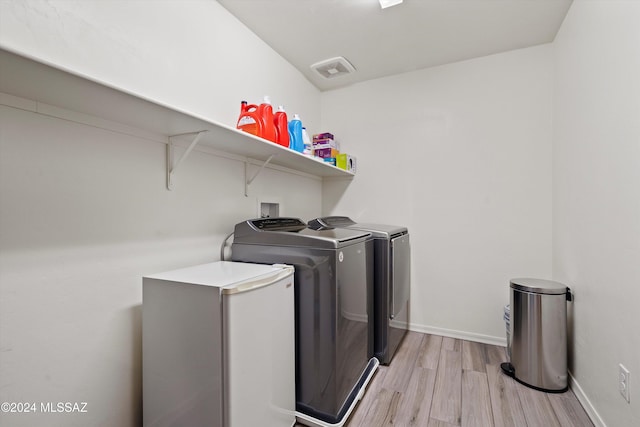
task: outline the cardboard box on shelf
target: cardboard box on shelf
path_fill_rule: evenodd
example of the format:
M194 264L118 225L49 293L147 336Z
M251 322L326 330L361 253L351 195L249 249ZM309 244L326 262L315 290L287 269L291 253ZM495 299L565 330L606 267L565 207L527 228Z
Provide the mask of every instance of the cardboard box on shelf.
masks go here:
M314 140L313 143L314 148L317 147L322 148L326 148L328 147L333 148L339 151L340 149L339 142L335 140L331 139L322 139L318 140Z
M336 159L336 166L342 169L346 170L355 174L356 172L356 158L348 154L344 153L339 153Z
M324 133L322 133L313 135L313 141L326 139L330 139L333 140L334 138L333 134L326 132Z
M334 148L328 147L320 148L314 147L314 156L322 158L335 158L339 155L339 151Z

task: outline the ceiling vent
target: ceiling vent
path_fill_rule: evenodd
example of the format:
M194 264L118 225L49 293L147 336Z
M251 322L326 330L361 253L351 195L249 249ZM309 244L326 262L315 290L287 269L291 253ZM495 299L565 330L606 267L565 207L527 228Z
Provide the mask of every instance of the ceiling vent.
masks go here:
M323 77L327 79L330 79L348 74L355 72L355 68L348 60L343 57L335 57L312 64L310 67Z

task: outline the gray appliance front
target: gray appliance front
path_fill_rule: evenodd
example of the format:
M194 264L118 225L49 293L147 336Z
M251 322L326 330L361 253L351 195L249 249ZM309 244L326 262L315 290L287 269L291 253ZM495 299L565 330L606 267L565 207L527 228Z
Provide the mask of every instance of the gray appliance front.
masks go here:
M347 229L371 232L374 243L374 308L373 312L374 330L374 356L383 364L389 364L402 340L408 331L409 315L410 283L410 240L408 231L406 227L389 225L357 223L345 216L331 216L318 218L309 221L309 227L315 230Z
M335 423L341 420L353 400L357 397L359 384L370 369L369 356L373 350L373 324L369 320L368 306L372 304L372 293L373 280L368 271L372 271L373 259L370 240L361 241L335 249L234 243L232 249L232 259L236 261L266 263L286 263L295 267L296 369L296 410L329 423Z
M389 314L386 318L387 326L386 330L388 334L387 340L388 346L383 362L388 364L408 329L409 315L410 279L410 241L409 234L404 234L391 239L391 269L390 276L389 291L391 298L389 302Z

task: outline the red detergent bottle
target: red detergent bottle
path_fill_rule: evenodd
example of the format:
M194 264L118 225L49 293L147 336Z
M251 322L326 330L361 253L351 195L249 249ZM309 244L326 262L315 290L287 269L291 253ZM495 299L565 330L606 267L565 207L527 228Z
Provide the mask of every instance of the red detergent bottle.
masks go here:
M264 132L264 128L261 116L258 113L258 106L252 104L248 104L247 101L241 101L241 110L237 125L237 129L239 129L257 136L262 137Z
M269 141L276 142L276 129L274 121L274 115L269 96L265 96L262 104L258 108L258 115L261 117L263 126L262 131L263 132L261 136Z
M276 143L280 145L285 147L289 147L289 141L288 120L287 115L283 106L279 106L277 111L274 115L274 122L276 130Z

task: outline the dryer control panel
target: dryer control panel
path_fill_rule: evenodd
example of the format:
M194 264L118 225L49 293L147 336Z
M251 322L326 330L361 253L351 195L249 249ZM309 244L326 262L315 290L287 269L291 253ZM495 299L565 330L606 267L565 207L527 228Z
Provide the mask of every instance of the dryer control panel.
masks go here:
M322 217L314 219L308 222L309 228L316 230L324 230L338 228L345 228L350 226L356 224L355 222L348 217L344 216L331 216L327 217Z
M296 232L305 229L308 225L298 218L290 218L282 217L280 218L265 218L249 220L250 224L256 229L262 231L292 231Z

